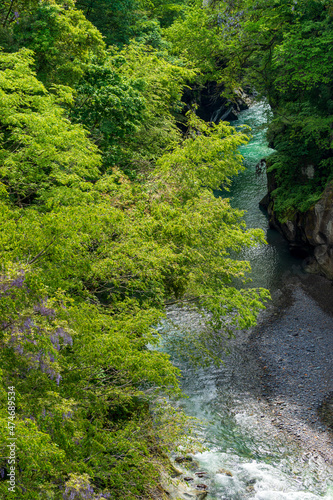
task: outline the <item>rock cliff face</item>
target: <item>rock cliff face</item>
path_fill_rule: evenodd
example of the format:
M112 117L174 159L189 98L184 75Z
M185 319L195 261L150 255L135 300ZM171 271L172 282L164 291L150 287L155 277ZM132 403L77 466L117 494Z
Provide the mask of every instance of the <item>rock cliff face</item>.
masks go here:
M236 120L240 111L248 108L252 101L250 97L240 88L234 90L234 97L233 101L229 100L221 95L224 88L216 82L206 82L206 84L204 85L189 87L184 92L182 99L186 105L184 110L185 112L190 109L195 105L197 106L197 115L206 122L212 122L217 124L221 121L227 120L228 121Z
M268 184L268 193L260 203L264 207L267 209L270 219L270 226L278 230L288 240L291 252L305 258L304 263L304 267L307 272L319 274L323 275L333 281L333 183L327 186L322 195L320 200L304 213L295 212L290 219L283 222L278 220L274 211L274 201L270 193L277 187L273 172L267 174Z

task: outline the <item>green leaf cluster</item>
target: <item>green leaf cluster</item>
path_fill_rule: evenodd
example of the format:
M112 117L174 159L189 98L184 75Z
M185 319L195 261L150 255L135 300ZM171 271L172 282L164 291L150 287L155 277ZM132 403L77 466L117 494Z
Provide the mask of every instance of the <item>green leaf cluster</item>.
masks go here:
M166 147L176 143L180 137L179 131L176 126L175 114L182 109L181 98L186 82L193 78L194 73L168 60L165 53L133 43L120 51L110 48L103 65L92 62L88 67L85 75L76 88L76 95L70 118L83 124L89 129L91 138L103 151L103 167L105 172L115 166L122 168L127 175L134 176L152 168L156 159L160 156Z
M169 356L155 349L161 339L158 327L170 302L197 309L210 329L206 335L230 336L233 328L252 326L269 293L265 290L244 288L250 265L236 258L240 249L264 242L262 231L246 229L241 212L231 208L228 200L214 197L212 189L229 185L231 177L243 168L238 148L248 140L247 129L239 131L223 122L216 126L203 123L193 112L187 115L188 132L182 136L175 125L183 90L195 73L164 50L133 42L120 50L110 46L106 51L100 33L71 2L45 1L22 6L18 24L13 17L8 25L4 21L12 6L8 5L0 12L6 33L25 47L0 52L0 259L1 431L0 452L5 458L8 433L7 388L15 386L16 496L23 500L88 498L135 499L153 497L166 450L191 438L189 420L161 400L161 395L179 397L179 370L171 364ZM15 498L8 490L6 459L1 459L0 497ZM215 353L206 336L200 335L192 340L210 361ZM38 29L30 32L28 21Z
M87 139L87 135L81 125L72 125L64 114L64 110L56 101L62 98L48 93L42 83L37 80L31 68L33 62L32 53L27 49L22 49L16 54L0 53L0 102L1 146L0 153L1 161L0 174L11 200L18 205L30 204L36 197L42 196L55 186L64 186L79 185L85 181L97 178L100 162L96 147Z
M10 44L3 44L9 51L16 50L21 47L30 48L35 54L35 61L38 77L48 87L53 84L75 85L84 73L86 64L90 61L91 57L103 58L105 46L101 33L87 20L80 10L76 9L74 1L45 0L33 3L34 8L27 9L26 4L11 5L11 13L16 12L17 20L8 27L11 38Z
M177 19L172 25L164 30L164 34L166 38L172 45L172 52L186 61L190 68L194 68L201 74L201 83L208 81L218 80L220 76L220 71L223 64L223 40L221 36L220 29L215 12L200 5L194 5L187 8L184 12L184 16Z

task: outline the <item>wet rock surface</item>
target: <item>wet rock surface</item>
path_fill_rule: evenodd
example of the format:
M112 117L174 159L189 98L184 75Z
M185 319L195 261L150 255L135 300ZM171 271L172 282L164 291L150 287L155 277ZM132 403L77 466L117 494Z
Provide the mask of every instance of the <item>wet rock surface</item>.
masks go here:
M270 218L270 226L278 230L286 239L289 243L291 252L305 258L304 267L307 272L322 275L333 281L333 183L329 184L324 190L320 199L313 206L303 213L295 211L290 217L291 220L279 221L274 208L274 198L271 194L278 186L275 177L274 172L267 172L267 180L268 192L259 204L266 209Z
M206 122L220 123L218 122L226 120L228 121L237 120L239 112L248 108L253 102L253 96L251 97L244 92L242 88L234 89L234 95L232 101L222 95L224 90L224 86L214 81L209 81L202 85L195 85L186 89L183 95L182 100L184 101L186 110L193 108L193 104L197 106L197 115Z
M169 500L203 500L207 495L207 491L208 487L206 485L202 485L202 488L198 488L199 485L195 486L191 486L184 482L180 480L172 479L166 475L162 475L160 479L160 483L166 495Z

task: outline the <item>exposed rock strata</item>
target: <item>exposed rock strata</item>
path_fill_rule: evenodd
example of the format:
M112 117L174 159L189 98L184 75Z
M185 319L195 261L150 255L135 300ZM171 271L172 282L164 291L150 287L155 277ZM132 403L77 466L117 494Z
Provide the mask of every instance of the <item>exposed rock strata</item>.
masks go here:
M267 209L270 219L270 226L278 230L288 241L290 245L290 250L301 257L305 257L304 266L307 272L323 275L329 279L333 280L333 184L328 185L324 191L320 200L304 213L296 212L287 220L279 221L274 210L274 200L271 195L272 191L277 187L273 172L267 174L268 186L268 193L259 204Z
M197 115L206 122L212 122L217 124L221 121L229 121L236 120L240 111L248 109L252 102L251 98L240 88L234 90L234 98L232 101L221 95L224 87L215 82L206 82L206 84L195 87L189 88L185 91L182 99L186 104L184 112L196 105L197 107Z

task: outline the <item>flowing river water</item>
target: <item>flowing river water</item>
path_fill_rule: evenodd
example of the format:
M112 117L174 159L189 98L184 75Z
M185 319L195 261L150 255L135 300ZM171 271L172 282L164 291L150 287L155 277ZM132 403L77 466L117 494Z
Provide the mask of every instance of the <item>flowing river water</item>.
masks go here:
M172 347L164 344L164 348L182 371L181 386L188 398L180 402L187 414L198 418L202 422L200 436L205 448L203 452L192 454L193 462L184 467L178 464L184 475L192 477L191 486L201 483L207 484L209 491L207 499L232 500L254 499L259 500L288 500L333 499L332 466L326 456L307 448L303 441L297 439L297 432L288 432L288 426L283 425L283 415L288 416L288 406L296 408L290 429L301 427L301 432L306 432L302 411L308 403L305 392L303 403L296 400L297 387L289 389L281 399L275 398L274 403L265 384L264 369L260 360L260 345L266 345L266 358L275 350L276 340L271 343L270 330L265 331L265 315L275 314L285 335L286 342L300 342L298 331L305 332L307 328L297 324L297 332L289 335L290 318L285 313L286 306L265 313L260 321L264 326L261 337L253 342L253 332L240 332L230 343L230 354L224 356L224 366L217 367L198 368L175 356ZM248 227L259 227L264 230L268 244L244 251L242 258L250 260L252 267L252 286L267 287L278 301L285 296L284 283L291 277L302 277L301 262L290 255L285 241L276 231L269 229L267 216L259 207L259 201L266 193L266 180L264 175L257 176L255 167L259 160L271 152L265 140L265 124L269 111L264 103L258 103L241 113L236 125L244 123L251 126L253 138L248 145L241 147L246 169L236 178L228 195L234 207L246 210L245 219ZM304 318L308 314L316 315L327 327L327 336L331 333L332 319L299 291L298 299L304 310ZM198 317L192 312L171 307L168 312L169 321L195 328L200 328ZM319 437L327 433L313 416L316 429L309 430L311 440L318 431ZM168 322L160 329L172 328ZM204 473L199 478L195 473L199 470ZM257 342L257 350L253 348L253 343ZM295 366L299 360L293 357ZM300 318L294 317L294 323ZM294 314L291 308L289 314Z

